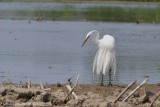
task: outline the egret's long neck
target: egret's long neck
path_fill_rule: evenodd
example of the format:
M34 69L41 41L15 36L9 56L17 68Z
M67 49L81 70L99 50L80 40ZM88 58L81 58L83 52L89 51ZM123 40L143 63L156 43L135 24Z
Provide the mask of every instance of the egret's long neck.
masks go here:
M99 39L98 41L99 35L99 33L97 32L95 32L92 34L93 38L92 40L95 45L98 45L99 43Z

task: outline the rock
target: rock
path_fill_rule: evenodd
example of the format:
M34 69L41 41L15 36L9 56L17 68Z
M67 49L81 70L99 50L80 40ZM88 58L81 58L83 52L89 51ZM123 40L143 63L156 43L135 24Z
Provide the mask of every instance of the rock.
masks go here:
M26 93L22 93L22 92L18 94L17 100L18 99L22 99L19 101L24 102L25 102L31 99L34 95L34 93L33 93L30 91Z
M0 94L3 96L7 95L7 89L6 89Z
M146 88L144 86L144 95L143 95L137 100L141 103L144 103L149 102L149 95L146 91Z
M52 99L51 103L53 103L51 104L55 106L65 104L63 100L58 99L54 98L56 99Z
M36 96L41 94L43 92L37 91L35 93Z
M61 87L63 86L59 83L57 83L57 87Z
M42 93L42 100L43 102L47 102L51 101L51 94L47 93Z

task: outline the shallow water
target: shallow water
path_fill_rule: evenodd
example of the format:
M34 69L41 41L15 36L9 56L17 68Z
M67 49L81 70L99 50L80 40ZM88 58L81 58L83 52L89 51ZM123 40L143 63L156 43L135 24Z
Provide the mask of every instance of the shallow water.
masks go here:
M87 22L76 22L68 21L70 22L60 21L32 21L22 20L18 21L14 20L0 20L0 38L0 82L8 82L10 78L15 82L19 83L21 80L24 84L28 79L31 79L32 83L38 83L42 82L55 83L59 82L62 83L66 83L67 78L73 77L76 78L77 74L81 75L80 76L79 82L87 84L97 83L97 81L94 81L92 77L92 63L96 52L98 48L92 44L90 39L85 46L81 49L81 45L87 33L91 30L95 29L100 32L100 39L105 34L109 34L114 36L116 40L117 59L118 69L114 84L121 83L129 83L134 80L138 80L138 83L144 80L144 76L148 75L150 79L148 83L159 83L160 81L159 76L160 78L160 49L159 45L160 41L160 24L146 24L124 23L115 23ZM108 83L108 77L105 78L105 83Z

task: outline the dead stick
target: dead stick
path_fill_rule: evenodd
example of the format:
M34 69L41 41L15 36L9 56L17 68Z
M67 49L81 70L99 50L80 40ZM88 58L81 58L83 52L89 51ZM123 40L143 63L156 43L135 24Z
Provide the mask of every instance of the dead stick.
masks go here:
M77 94L76 96L75 92L72 92L72 96L73 95L75 99L78 99ZM67 88L70 92L71 90L72 89L70 85L66 85Z
M43 90L44 88L42 81L40 84L40 89Z
M28 81L28 89L30 89L31 85L31 81L29 79Z
M150 107L152 107L157 98L160 96L160 90L157 95L150 105Z
M116 103L123 94L132 86L137 82L135 80L125 88L114 101L113 103Z
M69 96L73 91L75 87L76 87L78 82L79 74L78 74L76 82L67 96L65 97L64 102L66 102L66 101Z
M132 91L130 93L123 101L124 102L126 102L138 89L147 82L148 78L147 78L139 85Z

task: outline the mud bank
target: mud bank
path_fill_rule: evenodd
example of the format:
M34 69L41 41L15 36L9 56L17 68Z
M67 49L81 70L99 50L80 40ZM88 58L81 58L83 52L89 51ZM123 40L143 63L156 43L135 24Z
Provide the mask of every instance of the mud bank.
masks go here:
M65 103L64 100L65 98L69 92L66 87L66 84L56 84L44 85L44 88L48 88L48 90L42 90L39 85L33 84L30 89L27 89L25 85L18 87L12 85L2 86L0 88L0 102L1 106L21 106L19 107L28 106L75 106L100 107L148 107L156 96L160 88L160 84L146 84L142 87L130 98L129 98L127 102L123 102L122 100L129 94L129 92L133 90L137 85L135 85L131 88L115 103L112 102L116 99L116 98L124 89L127 85L123 84L119 85L108 86L108 85L103 86L95 85L90 85L82 84L78 85L74 91L77 95L78 97L77 101L71 94L69 98ZM154 104L155 107L160 107L160 98L158 98Z

